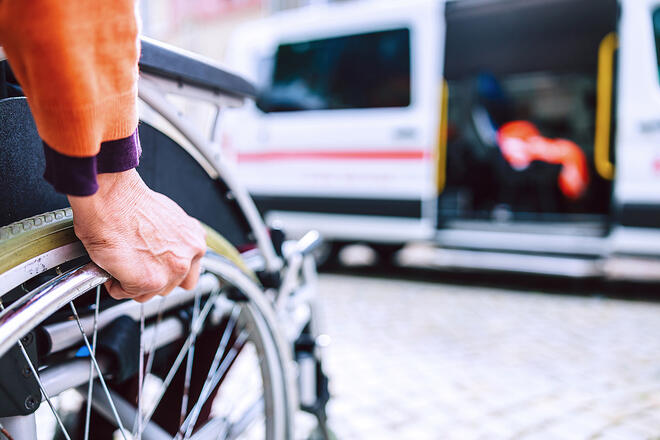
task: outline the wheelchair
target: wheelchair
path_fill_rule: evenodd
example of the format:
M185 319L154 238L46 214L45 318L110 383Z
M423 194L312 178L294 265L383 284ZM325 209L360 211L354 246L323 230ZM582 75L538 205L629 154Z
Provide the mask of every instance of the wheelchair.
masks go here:
M170 197L207 228L207 250L199 283L191 292L178 288L166 297L157 297L145 303L110 298L101 287L110 276L92 262L73 232L72 213L64 196L55 192L42 178L44 161L39 137L26 100L0 50L0 226L0 295L0 439L142 439L289 439L302 437L296 426L302 411L313 415L315 436L329 438L325 409L329 398L328 380L322 368L322 346L327 338L320 333L316 297L316 268L311 254L321 239L312 231L298 242L287 241L281 231L267 228L246 189L223 161L219 132L222 112L255 97L256 90L250 83L202 58L145 38L142 42L139 83L141 160L137 171L151 188Z

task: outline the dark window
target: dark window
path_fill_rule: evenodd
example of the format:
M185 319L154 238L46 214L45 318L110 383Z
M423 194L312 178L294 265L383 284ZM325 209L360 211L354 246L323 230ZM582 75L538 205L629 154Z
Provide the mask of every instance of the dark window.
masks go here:
M258 104L261 109L268 112L360 108L404 107L410 104L410 34L408 29L392 30L280 45L276 53L270 84L260 98Z
M656 51L659 74L660 77L660 7L654 11L653 16L653 23L655 39Z

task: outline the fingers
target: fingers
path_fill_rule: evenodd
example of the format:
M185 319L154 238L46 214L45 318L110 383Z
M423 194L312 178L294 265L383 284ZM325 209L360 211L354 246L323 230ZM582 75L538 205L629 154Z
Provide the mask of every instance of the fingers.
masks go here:
M112 279L106 283L105 287L111 297L118 300L125 299L134 299L139 302L144 302L158 295L164 296L171 292L178 284L177 282L167 284L167 277L151 274L143 278L149 279L148 283L143 280L138 283L132 283L124 277L124 284L120 281L116 279Z
M201 257L195 257L186 273L182 276L176 278L168 283L166 287L146 293L144 289L134 289L126 290L119 281L112 279L104 284L106 289L111 297L118 300L131 298L140 303L146 302L156 296L166 296L174 289L179 286L187 290L195 288L199 279L201 270Z
M112 277L110 280L106 281L103 285L107 293L111 295L112 297L116 299L120 299L121 298L116 298L110 294L112 285L115 281Z
M105 287L109 295L114 299L119 300L133 297L134 296L127 292L122 288L120 283L116 279L112 279L105 283Z
M142 291L128 291L124 289L118 281L113 279L109 287L106 282L106 289L111 297L118 300L127 299L133 299L138 302L142 303L147 301L156 296L165 296L171 292L178 284L173 283L164 289L149 293L145 293Z
M196 257L192 262L189 272L180 284L181 287L187 290L190 290L194 288L198 282L201 270L201 257Z
M187 265L185 271L180 272L182 275L173 278L168 286L157 293L157 295L164 296L168 295L175 288L179 286L187 290L195 288L199 279L201 268L201 256L196 256L188 266Z
M154 294L148 294L135 297L135 295L132 299L136 301L136 302L143 303L148 301L158 295L157 293L152 293Z
M179 285L186 290L190 290L194 288L198 282L201 271L201 259L204 255L206 251L206 232L197 219L190 219L195 223L197 239L196 253L191 262L188 272Z

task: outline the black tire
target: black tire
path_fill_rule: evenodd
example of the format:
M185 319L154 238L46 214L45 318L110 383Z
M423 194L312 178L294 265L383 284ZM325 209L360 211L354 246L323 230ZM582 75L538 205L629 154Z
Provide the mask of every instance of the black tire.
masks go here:
M393 267L397 265L396 258L397 253L405 246L402 244L384 244L380 243L378 244L371 244L370 246L376 253L378 257L378 265L385 267Z
M336 269L342 265L339 257L341 251L346 244L345 243L330 241L326 241L314 251L314 256L318 271L328 271Z

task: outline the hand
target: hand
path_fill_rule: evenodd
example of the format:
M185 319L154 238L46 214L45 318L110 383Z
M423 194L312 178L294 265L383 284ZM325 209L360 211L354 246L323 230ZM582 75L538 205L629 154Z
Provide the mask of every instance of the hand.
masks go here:
M200 260L206 251L205 232L198 221L190 217L174 202L167 197L149 189L134 169L124 172L98 175L99 191L92 196L82 197L68 196L74 215L74 230L94 262L115 278L104 285L111 296L116 299L131 298L143 303L156 295L165 295L178 286L191 290L196 285L200 272Z

